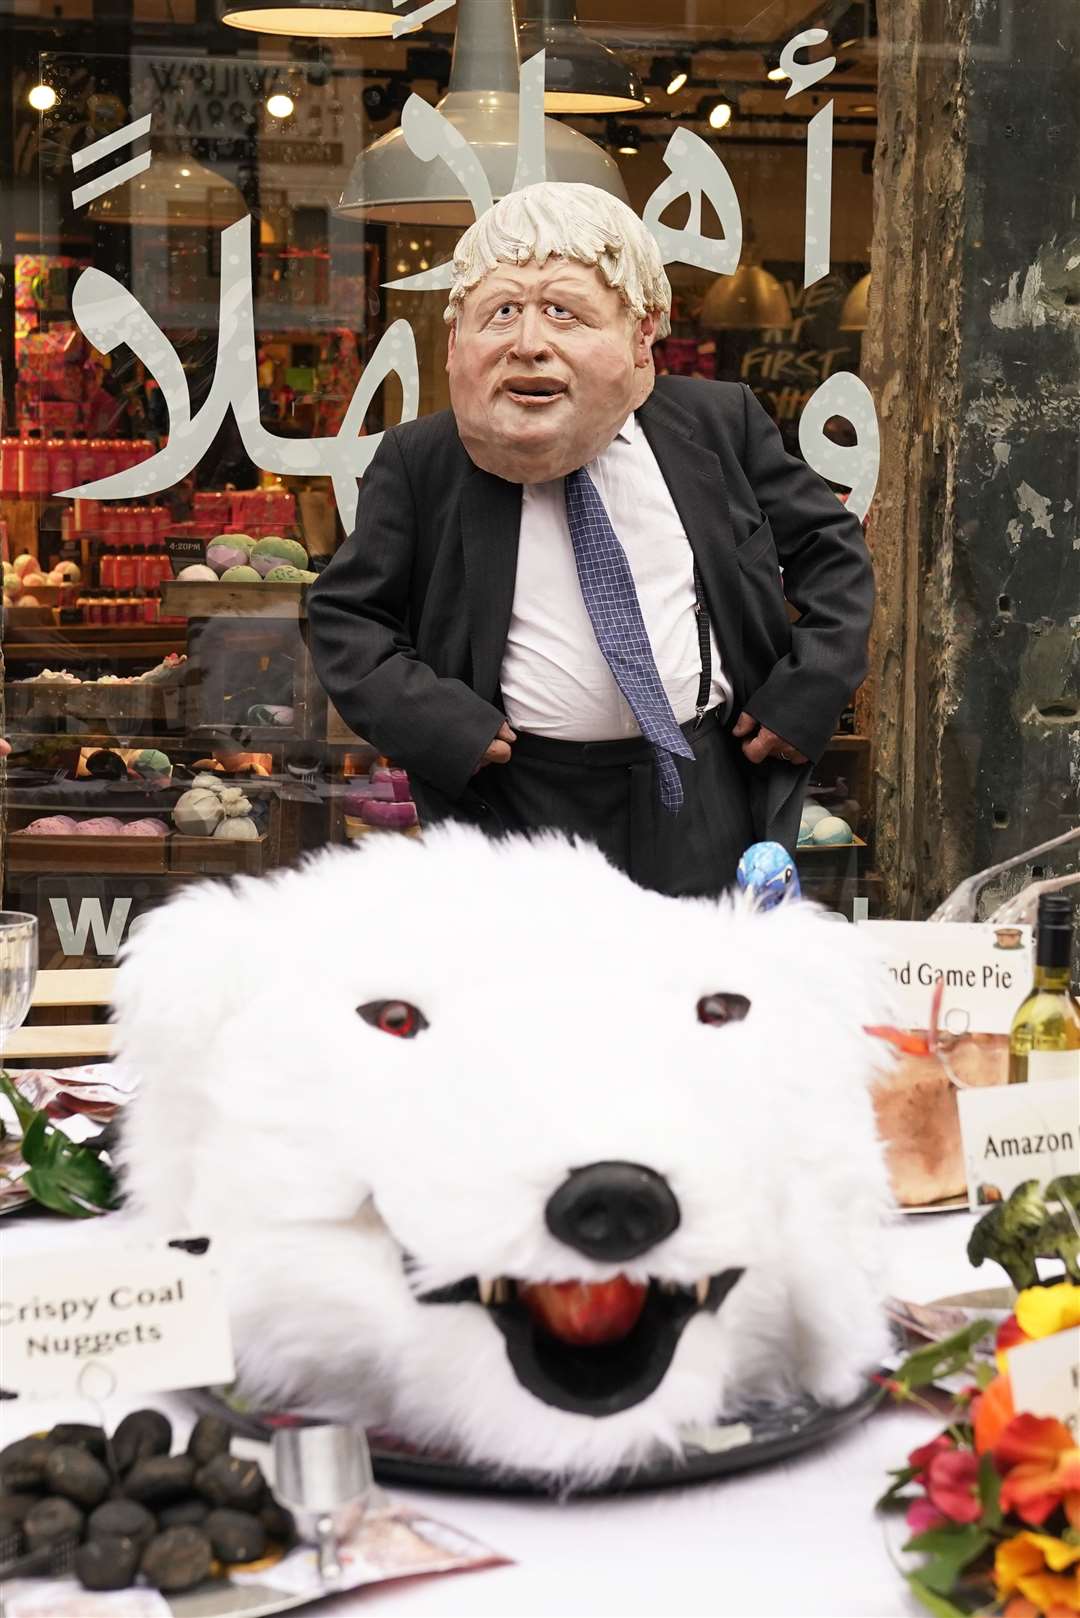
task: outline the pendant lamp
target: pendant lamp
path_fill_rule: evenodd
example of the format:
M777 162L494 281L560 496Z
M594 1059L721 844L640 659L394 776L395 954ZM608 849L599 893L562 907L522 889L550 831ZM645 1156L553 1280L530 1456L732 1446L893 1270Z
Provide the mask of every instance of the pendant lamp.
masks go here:
M465 140L485 170L496 201L512 189L516 168L518 137L518 50L514 0L457 0L458 24L448 91L437 108ZM446 164L438 160L426 162L414 155L399 128L379 138L356 158L337 211L343 215L375 222L465 227L473 221L473 209L464 188ZM562 123L544 119L547 178L590 184L628 200L617 165L604 149Z
M752 223L748 220L744 234L744 251L747 256L732 276L718 276L709 290L702 305L700 321L706 328L741 330L791 327L794 317L782 284L762 266L756 263L755 240Z
M232 27L253 32L294 37L337 38L391 36L395 20L403 14L393 8L393 0L276 0L217 0L220 21Z
M866 273L850 290L843 305L838 330L843 331L864 331L868 323L868 304L871 281L871 273Z
M585 33L578 20L576 0L520 0L519 47L522 60L527 60L541 50L546 50L545 110L554 113L602 113L634 110L644 105L644 97L636 70L611 50Z
M243 217L249 209L239 188L221 174L188 155L155 151L150 166L139 174L95 198L87 207L86 216L96 224L108 223L131 226L223 228Z

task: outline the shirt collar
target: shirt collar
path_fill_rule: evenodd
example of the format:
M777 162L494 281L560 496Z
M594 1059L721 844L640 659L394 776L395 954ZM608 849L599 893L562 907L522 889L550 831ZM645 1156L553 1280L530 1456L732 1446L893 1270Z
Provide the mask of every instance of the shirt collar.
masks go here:
M635 437L637 426L635 413L631 412L627 419L617 432L616 437L624 440L629 443L633 443Z

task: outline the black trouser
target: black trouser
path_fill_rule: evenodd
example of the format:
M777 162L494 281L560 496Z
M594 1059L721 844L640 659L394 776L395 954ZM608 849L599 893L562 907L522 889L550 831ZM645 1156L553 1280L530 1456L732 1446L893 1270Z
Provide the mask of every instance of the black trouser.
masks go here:
M491 836L553 828L593 842L640 886L675 896L715 895L734 883L738 859L747 846L767 834L794 849L805 778L793 767L772 765L755 768L747 763L719 708L714 708L696 728L693 721L681 727L694 749L695 761L677 759L685 800L677 815L670 814L659 802L653 748L643 738L587 743L559 740L518 732L509 764L488 766L475 776L470 788L451 812L454 818L472 821ZM780 813L766 814L766 770L782 769L787 779ZM424 824L446 817L445 807L428 804L421 783L414 784Z

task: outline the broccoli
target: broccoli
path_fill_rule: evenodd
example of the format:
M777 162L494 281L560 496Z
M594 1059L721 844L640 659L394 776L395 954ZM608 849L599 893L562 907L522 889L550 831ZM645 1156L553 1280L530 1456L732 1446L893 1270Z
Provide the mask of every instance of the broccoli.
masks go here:
M1017 1290L1039 1284L1037 1258L1060 1258L1069 1277L1080 1282L1080 1220L1076 1211L1080 1201L1080 1175L1063 1175L1048 1184L1043 1192L1035 1179L1018 1185L1006 1201L995 1205L976 1225L967 1244L968 1259L976 1268L987 1259L1000 1264ZM1052 1211L1046 1204L1060 1203L1061 1207Z

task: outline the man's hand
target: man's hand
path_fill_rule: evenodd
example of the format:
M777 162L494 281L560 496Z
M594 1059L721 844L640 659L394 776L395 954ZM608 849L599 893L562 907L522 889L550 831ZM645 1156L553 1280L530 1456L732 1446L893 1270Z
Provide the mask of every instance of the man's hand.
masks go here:
M486 749L472 774L491 764L505 764L510 761L512 744L516 739L516 735L505 721L501 726L496 736Z
M770 757L775 757L786 763L796 766L806 765L809 759L783 738L762 725L750 713L743 711L732 729L736 738L751 737L743 745L742 750L748 761L755 765L763 763Z

